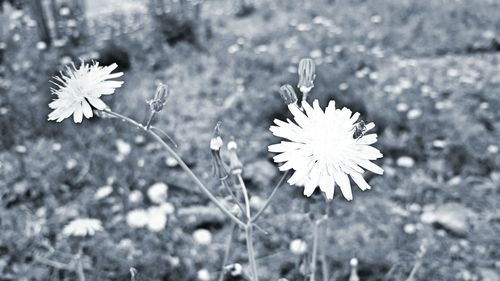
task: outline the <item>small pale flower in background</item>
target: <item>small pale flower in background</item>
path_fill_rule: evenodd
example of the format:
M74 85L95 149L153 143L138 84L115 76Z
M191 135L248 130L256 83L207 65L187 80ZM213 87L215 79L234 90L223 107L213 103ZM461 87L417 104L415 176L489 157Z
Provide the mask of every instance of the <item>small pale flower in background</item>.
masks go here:
M160 207L152 207L148 209L148 221L147 225L148 229L154 232L158 232L163 230L166 226L167 222L167 218L166 214L162 208Z
M210 281L211 279L210 272L206 269L202 269L197 272L197 279L201 281Z
M212 236L211 232L206 229L197 229L192 234L195 241L197 243L201 245L209 245L212 241Z
M164 213L168 215L169 214L173 214L175 210L175 207L169 202L165 202L161 204L158 207L162 209Z
M64 227L62 233L66 236L74 236L78 237L93 236L97 232L103 230L102 224L100 220L96 219L84 218L77 218L72 221Z
M128 197L129 201L129 202L134 203L138 203L142 201L143 200L143 196L141 192L142 191L136 190L132 190L134 191L131 191Z
M135 209L137 210L132 210L127 213L126 217L126 221L129 226L133 228L139 228L144 227L148 225L149 218L148 213L146 210L142 209Z
M349 177L363 190L371 189L370 185L365 181L362 175L366 169L378 174L383 174L383 169L370 161L383 157L380 151L370 145L377 141L377 134L363 134L375 127L374 123L368 123L365 127L366 131L358 138L353 137L355 125L360 113L353 113L348 108L336 109L335 102L331 101L324 111L319 107L319 102L315 100L312 107L308 102L302 102L304 113L295 104L287 105L294 117L295 123L290 120L286 122L275 119L275 124L269 128L275 136L290 140L269 146L269 152L280 153L273 158L276 163L285 163L278 168L282 171L294 169L294 173L287 182L292 185L304 186L304 195L311 196L318 185L328 199L333 199L335 185L339 186L344 197L348 200L352 200L352 192Z
M162 182L158 182L154 184L147 190L148 199L149 198L151 202L158 204L160 204L166 201L167 197L168 187L168 185Z
M52 82L58 87L51 89L52 93L58 97L50 103L49 107L54 110L48 115L48 120L54 120L58 123L72 115L75 123L81 123L84 116L88 119L93 116L92 106L99 110L103 110L108 106L99 98L103 95L110 95L114 93L117 88L121 87L124 81L106 81L123 76L123 72L111 73L118 67L115 63L109 66L101 66L96 62L90 65L82 62L78 70L73 63L72 68L67 67L66 72L61 72L61 77L56 76Z
M100 200L107 197L108 196L112 193L113 189L111 186L107 185L99 188L94 195L94 199L99 200Z
M291 241L289 247L290 251L295 255L301 256L307 252L307 244L304 240L300 239L295 239Z

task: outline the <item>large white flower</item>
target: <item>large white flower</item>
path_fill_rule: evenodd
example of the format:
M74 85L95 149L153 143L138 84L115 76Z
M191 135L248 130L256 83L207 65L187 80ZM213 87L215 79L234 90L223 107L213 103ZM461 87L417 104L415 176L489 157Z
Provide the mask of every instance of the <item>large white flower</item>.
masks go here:
M285 163L278 168L283 171L292 169L295 171L287 182L292 185L304 186L304 195L311 196L318 185L328 198L333 200L335 183L339 186L344 197L348 200L352 200L352 194L349 176L363 191L371 188L362 175L365 169L378 174L383 174L383 169L370 161L383 157L380 151L370 145L377 141L377 134L368 134L358 138L354 138L354 126L359 117L359 113L353 113L347 108L335 109L335 102L331 101L324 111L320 108L318 100L314 100L312 108L307 102L302 102L303 112L294 103L287 106L293 115L295 123L288 119L287 122L275 119L275 125L270 127L271 132L276 136L290 140L269 146L269 152L280 153L273 158L276 163ZM374 128L374 123L366 124L366 131Z
M78 236L83 237L88 236L92 236L98 231L102 231L103 229L102 225L100 220L96 219L84 218L77 218L72 221L67 225L63 229L63 235L68 236Z
M98 61L91 64L85 64L83 61L78 69L73 64L71 68L67 67L66 72L61 72L61 77L56 76L52 82L58 89L51 88L51 92L58 97L50 103L49 107L54 110L48 115L48 120L55 120L59 122L73 115L73 119L75 123L81 123L84 115L87 119L93 116L92 106L100 111L104 109L108 106L99 98L103 95L109 95L114 93L117 88L121 87L124 81L108 81L106 80L120 77L124 74L121 72L111 74L117 67L116 62L109 66L99 66Z

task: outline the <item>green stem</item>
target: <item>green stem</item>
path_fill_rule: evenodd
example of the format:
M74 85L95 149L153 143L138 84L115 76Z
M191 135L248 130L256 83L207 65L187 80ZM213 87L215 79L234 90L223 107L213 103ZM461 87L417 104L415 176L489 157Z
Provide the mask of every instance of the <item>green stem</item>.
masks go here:
M80 281L84 281L86 280L84 272L82 259L83 251L83 246L80 246L78 252L76 256L76 271L78 276L78 280Z
M242 178L241 173L238 173L237 176L239 183L242 188L242 190L244 198L246 210L246 215L249 221L251 220L250 206L248 194L246 186Z
M157 140L178 163L179 165L188 175L211 201L225 214L235 223L242 228L246 227L244 223L230 212L228 209L223 206L220 202L208 189L201 181L193 172L176 152L157 134L153 131L146 128L146 127L132 119L123 115L114 112L110 110L103 110L109 114L133 125L137 127Z
M310 268L311 266L311 272L310 281L315 281L316 266L318 242L318 235L319 221L315 221L313 224L313 237L312 256L311 263Z
M231 229L230 232L227 242L226 246L223 260L222 264L222 268L221 273L219 279L219 281L223 281L224 279L225 271L224 273L224 268L226 265L229 259L230 253L233 237L234 232L236 225L233 223L232 222L230 229Z
M248 223L245 228L246 239L247 245L248 258L249 260L250 270L252 277L253 281L258 281L258 278L256 265L255 254L253 246L253 227L251 223Z
M253 222L257 221L259 217L260 217L270 204L271 201L277 192L280 187L281 187L288 176L290 175L291 171L292 170L287 170L289 171L285 172L273 189L272 193L270 195L266 201L263 207L258 211L256 215L252 217L251 221Z

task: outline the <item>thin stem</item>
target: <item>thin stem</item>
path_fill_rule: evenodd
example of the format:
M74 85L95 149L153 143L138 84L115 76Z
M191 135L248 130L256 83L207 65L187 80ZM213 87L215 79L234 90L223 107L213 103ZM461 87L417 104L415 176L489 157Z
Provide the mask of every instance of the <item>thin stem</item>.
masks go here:
M35 261L42 264L55 268L61 270L73 271L74 270L70 265L66 264L56 261L51 260L44 257L39 256L35 256Z
M224 187L228 192L231 196L243 214L244 212L245 214L245 210L232 190L229 186L226 180L227 179L220 179L221 182Z
M320 256L322 268L322 273L323 281L329 281L329 271L326 254L326 248L327 247L323 246L320 252ZM326 225L323 225L323 229L324 229L323 233L324 235L323 240L326 241L327 241L327 229Z
M232 222L230 229L231 229L230 232L226 245L224 256L222 264L222 268L221 273L219 279L219 281L223 281L224 279L225 271L224 273L224 268L226 265L229 259L232 243L234 231L236 227L237 226L233 223Z
M253 246L253 233L252 224L250 223L249 222L245 228L245 230L248 256L252 278L253 281L258 281L257 269L256 267L255 254Z
M83 250L83 246L79 246L79 248L78 252L76 256L76 272L78 276L78 280L80 281L84 281L86 280L84 272L82 258Z
M319 230L322 223L328 218L326 214L324 216L320 218L313 222L313 247L312 251L311 268L311 272L310 281L316 281L315 277L317 262L318 250Z
M277 192L278 190L283 184L286 178L290 175L291 171L289 170L286 172L285 172L273 189L272 193L270 195L266 201L264 205L257 213L257 214L252 217L251 221L253 222L257 221L259 217L260 217L270 204L271 201Z
M208 198L225 214L234 222L243 229L245 227L245 223L244 223L223 206L220 202L208 189L201 181L193 172L176 152L157 134L151 130L147 130L146 127L132 119L122 115L114 112L110 110L105 110L105 112L120 119L133 125L141 129L148 134L158 141L173 158L177 161L179 165L190 177Z
M315 281L316 266L318 242L318 235L319 221L315 221L313 224L313 237L312 256L311 263L310 268L311 266L311 272L310 281Z
M320 253L320 257L322 266L322 271L323 281L329 281L329 269L326 254L326 246L327 245L323 246ZM328 242L328 237L329 229L327 224L330 212L330 206L329 201L330 200L326 199L325 204L325 213L324 218L325 222L323 225L322 230L324 244L327 240Z
M151 123L156 112L155 111L151 111L149 118L146 124L146 130L149 130L151 126Z
M237 176L239 183L242 188L242 190L245 202L246 211L246 215L250 223L251 221L251 219L250 206L248 194L246 186L242 178L241 173L238 173Z

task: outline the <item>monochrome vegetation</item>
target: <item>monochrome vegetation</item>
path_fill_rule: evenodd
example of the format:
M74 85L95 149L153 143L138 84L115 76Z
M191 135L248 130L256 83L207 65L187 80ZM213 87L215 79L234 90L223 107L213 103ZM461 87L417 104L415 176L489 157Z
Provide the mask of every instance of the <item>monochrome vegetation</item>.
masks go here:
M140 1L54 0L0 0L0 280L201 280L357 281L380 280L500 280L500 150L500 55L500 2L493 0L467 1L437 1L257 0L144 0Z

